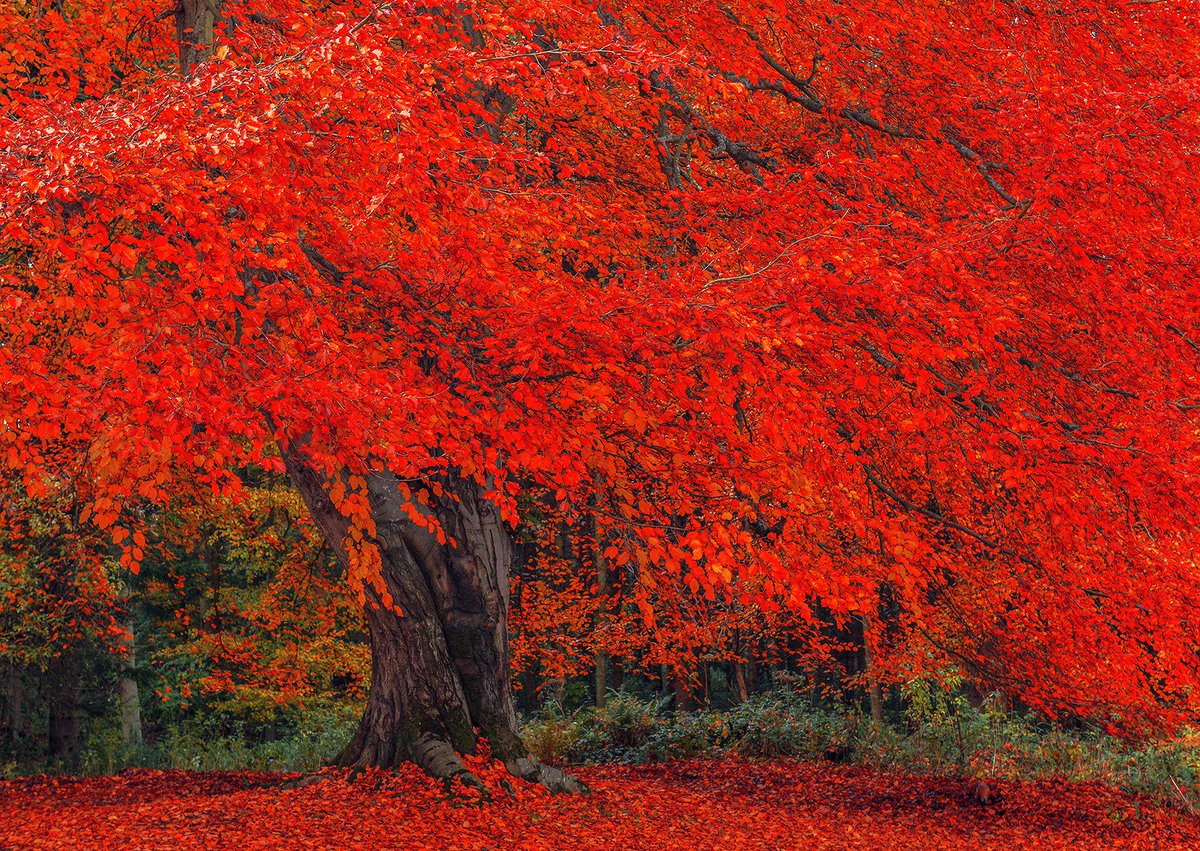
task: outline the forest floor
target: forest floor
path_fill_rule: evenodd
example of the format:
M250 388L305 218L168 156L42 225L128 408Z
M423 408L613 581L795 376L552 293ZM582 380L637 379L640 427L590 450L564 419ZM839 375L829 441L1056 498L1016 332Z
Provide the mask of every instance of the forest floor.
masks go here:
M1101 786L1043 782L1003 785L1001 802L987 807L971 801L965 781L884 773L869 769L783 760L751 761L727 759L684 761L637 767L591 766L574 772L594 789L589 797L557 797L523 783L511 795L499 787L502 772L477 760L472 766L494 792L491 802L460 793L449 796L415 769L358 774L329 771L325 779L300 788L283 788L282 781L296 775L133 770L112 777L25 779L0 783L0 848L106 848L569 849L837 849L1200 848L1200 818Z

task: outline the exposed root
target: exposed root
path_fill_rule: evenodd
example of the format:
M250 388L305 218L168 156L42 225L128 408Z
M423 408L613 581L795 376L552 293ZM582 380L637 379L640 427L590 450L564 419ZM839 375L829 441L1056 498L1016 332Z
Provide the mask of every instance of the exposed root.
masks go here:
M543 764L531 755L525 755L505 762L505 766L509 773L520 779L540 784L553 794L590 794L587 786L570 775L556 768Z
M490 793L480 779L468 769L458 754L448 741L429 735L425 735L415 741L412 747L412 760L428 775L443 782L447 795L451 792L453 781L457 779L465 785L479 791L484 797L488 797Z

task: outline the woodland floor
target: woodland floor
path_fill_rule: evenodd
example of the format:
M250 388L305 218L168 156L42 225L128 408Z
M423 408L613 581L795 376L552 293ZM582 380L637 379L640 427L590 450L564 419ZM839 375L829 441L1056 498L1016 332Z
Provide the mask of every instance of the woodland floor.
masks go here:
M106 848L569 849L833 849L1200 848L1200 819L1100 786L1053 783L1005 784L1003 802L987 809L967 800L963 781L880 773L869 769L787 761L684 761L643 767L586 767L575 772L595 790L588 798L555 797L524 784L510 797L498 787L500 774L477 761L473 766L496 795L490 804L462 796L449 797L413 768L393 774L330 772L328 779L297 789L281 789L279 774L131 771L112 777L82 779L44 778L0 782L0 848Z

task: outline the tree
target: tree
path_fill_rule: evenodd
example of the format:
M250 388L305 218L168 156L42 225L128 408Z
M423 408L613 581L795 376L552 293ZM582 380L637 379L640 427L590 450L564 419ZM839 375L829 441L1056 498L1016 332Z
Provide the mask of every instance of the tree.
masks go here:
M897 610L891 642L872 646L878 671L956 666L1042 707L1135 726L1177 724L1196 709L1195 576L1199 312L1189 284L1190 235L1195 233L1196 59L1173 45L1195 38L1187 20L1158 5L1074 7L875 2L863 8L759 2L562 7L557 4L179 3L174 29L148 6L81 2L57 8L14 4L4 11L2 240L0 446L16 463L36 467L40 440L79 439L92 448L96 524L111 528L129 499L164 500L173 469L233 488L232 466L252 463L287 472L361 595L371 636L373 677L362 725L340 762L384 766L411 758L436 777L472 779L459 758L481 735L513 774L566 790L574 782L532 760L514 730L506 619L519 495L544 492L563 516L590 514L607 563L637 580L644 623L654 628L653 589L671 582L708 597L735 579L752 584L764 605L875 621L884 598Z
M125 643L127 635L121 623L108 535L79 521L80 510L91 501L85 486L81 488L69 464L64 465L62 453L47 452L39 458L39 475L24 482L13 480L0 494L0 597L0 670L4 671L5 689L0 698L4 722L0 748L28 751L34 711L44 715L48 758L70 766L77 763L81 742L81 722L85 707L85 684L95 675L96 657L108 658Z

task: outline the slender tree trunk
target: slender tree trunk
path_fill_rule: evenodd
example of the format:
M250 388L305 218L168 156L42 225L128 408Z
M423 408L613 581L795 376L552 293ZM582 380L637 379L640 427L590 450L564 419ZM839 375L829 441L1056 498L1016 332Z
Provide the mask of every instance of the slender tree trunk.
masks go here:
M674 708L676 712L689 712L695 708L695 702L692 684L685 675L672 671L671 676L674 694Z
M738 703L743 703L747 701L749 697L749 692L745 675L743 665L740 661L736 660L732 662L734 678L734 689Z
M583 788L570 777L533 759L519 737L509 678L507 617L509 577L513 554L512 540L497 511L475 482L450 473L432 476L444 491L441 497L429 492L428 505L406 504L399 482L389 471L366 475L369 505L375 526L384 586L396 608L385 607L381 592L368 583L366 617L371 642L372 678L365 710L356 734L337 760L340 765L389 767L405 759L415 762L433 777L479 785L459 757L472 752L480 735L514 776L541 783L554 791L579 791ZM345 542L351 524L329 501L326 479L293 447L283 452L288 471L332 549L346 562ZM408 511L418 509L438 524L448 540L444 545L427 526L415 523Z
M748 700L749 693L741 656L743 652L743 645L740 631L735 631L733 640L735 657L732 664L734 691L738 702L742 703Z
M13 664L5 670L3 708L0 714L0 736L15 745L29 737L29 720L26 708L26 696L25 673L21 665Z
M884 723L882 691L877 675L870 645L870 622L867 616L862 616L863 636L864 668L868 686L871 716L874 722L880 724Z
M80 746L80 715L78 671L75 656L68 654L56 658L52 661L47 672L48 720L48 757L61 761L68 766L74 766L78 762Z
M134 621L131 616L126 618L126 631L120 643L123 652L121 658L117 686L122 739L125 746L140 747L143 741L142 725L141 721L139 689L136 677L136 661Z
M597 612L597 626L601 626L606 613L609 576L607 559L604 553L604 544L601 540L598 521L593 521L594 534L593 539L594 545L593 558L596 574L598 603ZM608 678L609 658L602 645L602 642L598 635L595 657L595 705L601 707L605 705L608 689Z

